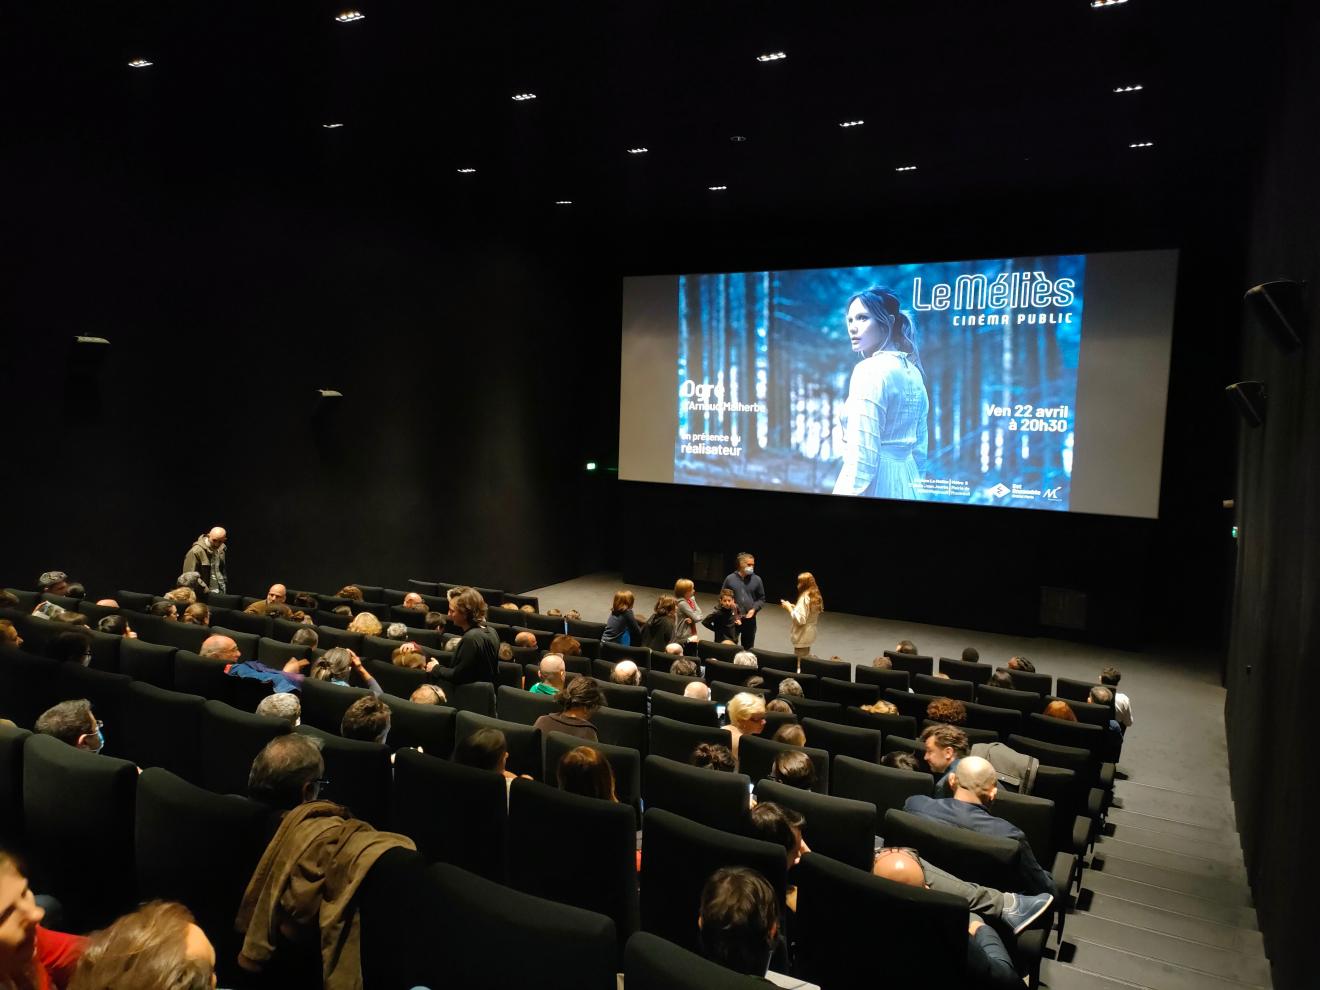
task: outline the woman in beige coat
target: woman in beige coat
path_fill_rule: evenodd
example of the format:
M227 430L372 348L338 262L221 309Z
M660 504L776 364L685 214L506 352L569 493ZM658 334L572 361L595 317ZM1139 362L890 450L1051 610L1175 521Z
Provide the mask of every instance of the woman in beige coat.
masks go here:
M797 579L797 600L793 604L786 600L781 600L780 605L789 613L791 622L790 637L796 656L800 659L809 655L816 638L818 618L823 611L823 600L813 575L809 572L802 572Z

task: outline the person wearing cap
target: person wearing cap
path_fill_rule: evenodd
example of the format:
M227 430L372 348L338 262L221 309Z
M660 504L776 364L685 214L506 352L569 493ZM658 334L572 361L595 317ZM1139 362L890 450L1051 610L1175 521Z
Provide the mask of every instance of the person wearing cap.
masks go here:
M43 573L39 579L39 587L41 592L59 595L65 595L69 585L67 574L62 571L54 570Z
M223 527L212 527L209 533L200 535L186 553L181 570L182 574L195 570L200 576L200 580L206 590L222 593L227 592L227 566L225 554L227 534Z

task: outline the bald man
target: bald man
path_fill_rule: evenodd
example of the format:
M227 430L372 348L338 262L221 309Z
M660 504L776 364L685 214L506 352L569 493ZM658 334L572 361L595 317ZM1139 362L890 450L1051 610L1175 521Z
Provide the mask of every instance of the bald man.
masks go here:
M710 687L702 681L692 681L687 684L684 690L684 697L698 700L709 701L711 697Z
M539 666L539 682L530 689L531 693L549 696L557 695L564 688L566 666L563 657L557 654L546 654L541 660Z
M402 607L415 610L424 611L427 609L426 603L420 593L414 592L409 592L405 594L402 604Z
M204 640L198 654L204 658L235 662L240 659L240 651L235 640L228 636L216 634L208 637Z
M1011 958L998 934L973 913L968 916L967 974L970 985L976 987L1014 989L1022 987L1022 981L1013 966ZM878 877L900 884L940 890L944 888L927 880L926 871L934 868L926 867L907 849L890 848L881 850L875 858L872 873Z
M532 632L524 630L517 633L514 640L514 646L521 648L536 648L538 644L536 637Z
M1019 860L1023 891L1032 894L1046 893L1057 895L1058 891L1051 875L1040 866L1023 832L1008 821L994 816L989 810L997 796L998 780L994 767L985 759L975 756L967 756L957 762L956 767L949 772L948 785L953 792L953 797L935 798L924 795L912 795L904 804L905 811L982 834L1013 839L1019 842L1021 850Z
M268 604L285 604L287 597L287 587L283 584L277 583L270 586L265 599Z
M640 669L634 661L624 660L616 664L609 678L610 682L621 685L637 686L641 684L641 678Z
M222 593L227 593L227 564L225 555L226 551L227 534L225 528L217 526L212 528L209 532L198 537L185 555L180 573L197 572L206 590Z

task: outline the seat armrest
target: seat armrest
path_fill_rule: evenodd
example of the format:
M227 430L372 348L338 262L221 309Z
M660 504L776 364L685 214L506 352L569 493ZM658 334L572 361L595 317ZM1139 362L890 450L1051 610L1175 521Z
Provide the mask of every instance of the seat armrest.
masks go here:
M1090 843L1091 830L1093 825L1092 820L1080 815L1075 817L1071 837L1071 852L1080 855L1084 854Z
M1099 770L1098 777L1099 785L1107 791L1112 790L1114 782L1116 770L1116 765L1111 762L1101 763Z
M1087 814L1097 826L1104 814L1105 808L1105 792L1099 788L1092 788L1089 792L1087 802Z

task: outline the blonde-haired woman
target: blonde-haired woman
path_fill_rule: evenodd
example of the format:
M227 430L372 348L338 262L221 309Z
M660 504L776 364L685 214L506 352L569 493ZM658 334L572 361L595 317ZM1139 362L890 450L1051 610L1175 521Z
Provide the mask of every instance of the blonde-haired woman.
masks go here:
M764 698L758 694L744 692L736 695L728 702L727 711L729 723L725 728L731 735L730 749L735 759L738 759L740 738L745 734L760 734L766 725L766 707Z
M677 601L677 619L674 642L694 641L698 639L697 624L703 619L703 614L695 599L695 590L693 581L687 578L676 581L674 588L674 597Z
M789 612L791 622L790 637L794 652L799 659L808 656L816 639L818 618L823 611L823 600L814 577L810 572L801 572L797 578L797 601L792 603L781 599L780 606Z
M356 614L348 626L349 632L379 637L382 631L382 625L377 616L370 612L362 611Z

